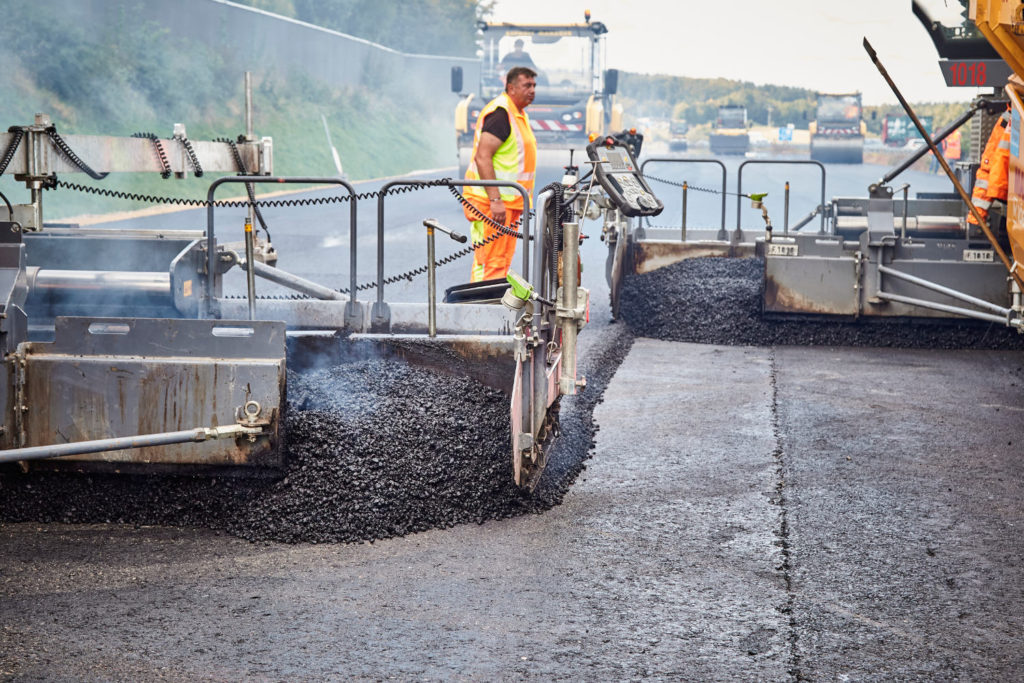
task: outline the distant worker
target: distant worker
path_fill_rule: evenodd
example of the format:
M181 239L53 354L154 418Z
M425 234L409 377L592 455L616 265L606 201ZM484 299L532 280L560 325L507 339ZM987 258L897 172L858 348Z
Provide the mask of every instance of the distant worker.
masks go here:
M525 108L533 102L536 86L536 73L529 68L518 66L507 71L505 90L483 108L476 122L472 159L466 174L466 180L502 180L520 183L532 196L536 166L536 142ZM519 220L524 209L523 197L516 189L509 187L464 186L464 193L472 208L464 207L465 215L472 225L471 236L474 243L488 242L475 249L471 277L472 282L506 277L514 256L517 242L515 235L503 233L481 217L486 216L507 227Z
M1008 189L1010 140L1010 113L1007 109L1001 116L993 128L981 158L972 193L972 203L982 217L986 219L994 201L1006 202ZM978 225L972 213L968 213L968 222Z
M514 43L514 50L503 57L500 63L501 70L507 70L517 66L527 67L533 70L537 69L529 54L524 49L524 41L521 39L516 39Z
M961 159L962 151L962 138L960 130L956 129L948 136L944 139L942 148L943 154L948 162L956 162Z
M952 133L942 140L940 148L943 156L950 165L960 160L961 156L962 139L960 130L956 129ZM940 173L942 170L937 158L933 154L929 168L930 172Z

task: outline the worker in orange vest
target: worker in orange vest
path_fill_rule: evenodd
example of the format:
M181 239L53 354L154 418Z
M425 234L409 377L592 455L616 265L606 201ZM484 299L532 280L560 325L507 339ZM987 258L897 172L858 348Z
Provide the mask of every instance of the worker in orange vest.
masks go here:
M986 219L993 200L1006 202L1008 189L1010 146L1010 112L1006 110L993 128L983 153L972 193L972 203L982 217ZM978 224L971 212L968 216L968 221L973 224Z
M962 139L960 130L956 129L943 140L942 147L943 155L948 162L955 162L960 160L962 152Z
M533 102L536 86L536 71L518 65L507 72L505 91L485 106L476 122L472 159L466 174L466 180L502 180L519 183L532 195L536 169L536 141L525 108ZM518 221L526 207L519 191L511 187L483 187L466 185L463 192L470 205L463 209L471 225L471 236L474 244L486 243L475 248L471 277L472 282L506 277L518 243L516 236L501 232L482 217L488 217L507 227Z

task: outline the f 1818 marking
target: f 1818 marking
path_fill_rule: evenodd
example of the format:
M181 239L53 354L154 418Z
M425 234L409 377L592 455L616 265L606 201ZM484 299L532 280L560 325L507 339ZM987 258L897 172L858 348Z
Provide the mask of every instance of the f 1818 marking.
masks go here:
M783 244L769 243L767 253L770 256L798 256L798 246L795 244Z
M980 249L980 250L965 249L963 253L963 260L966 262L994 262L994 254L993 250Z

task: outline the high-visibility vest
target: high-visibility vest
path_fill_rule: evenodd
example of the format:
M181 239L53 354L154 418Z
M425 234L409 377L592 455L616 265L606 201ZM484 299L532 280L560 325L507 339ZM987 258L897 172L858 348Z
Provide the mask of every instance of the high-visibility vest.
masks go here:
M959 130L956 130L943 141L943 147L944 155L947 160L959 160L961 157L961 134Z
M466 174L466 180L480 180L475 158L482 132L485 117L499 107L504 108L508 115L511 129L511 133L495 152L493 162L496 179L515 182L523 186L531 197L531 205L536 169L536 140L531 128L528 116L525 111L519 110L506 93L502 93L497 97L489 102L480 113L476 123L472 153L473 157ZM499 191L502 200L509 209L523 209L522 195L512 187L500 187ZM486 189L478 186L464 186L464 194L481 199L486 199Z
M993 200L1006 201L1008 186L1010 135L1010 115L1007 110L993 128L983 153L972 193L972 203L982 217L986 217ZM967 217L970 223L977 224L972 213Z

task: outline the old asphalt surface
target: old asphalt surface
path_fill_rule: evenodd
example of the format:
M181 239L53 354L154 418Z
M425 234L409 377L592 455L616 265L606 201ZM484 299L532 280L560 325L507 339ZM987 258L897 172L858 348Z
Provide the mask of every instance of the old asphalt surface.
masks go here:
M358 543L252 542L215 528L127 523L4 522L0 527L0 678L7 680L635 680L1022 680L1024 659L1019 643L1024 619L1021 404L1024 360L1013 345L979 334L949 350L844 344L841 334L811 347L796 342L678 338L652 330L636 336L597 307L583 357L595 394L563 408L591 427L568 430L590 449L585 469L551 509ZM567 460L586 456L577 447L558 455ZM61 497L49 489L31 495Z

